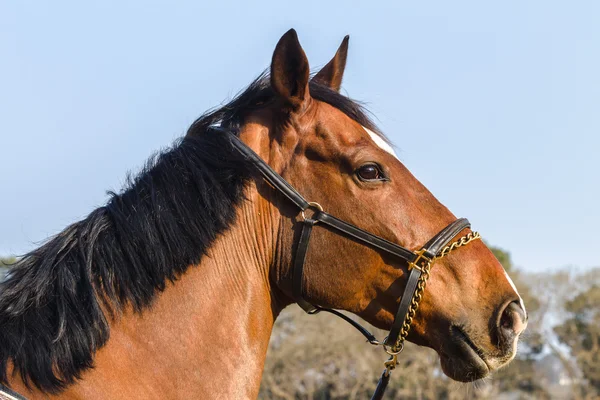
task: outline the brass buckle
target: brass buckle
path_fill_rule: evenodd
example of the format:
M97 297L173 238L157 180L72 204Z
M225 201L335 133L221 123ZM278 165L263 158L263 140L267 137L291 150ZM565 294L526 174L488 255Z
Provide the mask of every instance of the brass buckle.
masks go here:
M408 269L409 271L413 269L413 268L423 272L423 269L433 261L433 259L428 257L425 255L426 249L421 249L415 253L417 257L416 257L414 261L410 262L409 261Z

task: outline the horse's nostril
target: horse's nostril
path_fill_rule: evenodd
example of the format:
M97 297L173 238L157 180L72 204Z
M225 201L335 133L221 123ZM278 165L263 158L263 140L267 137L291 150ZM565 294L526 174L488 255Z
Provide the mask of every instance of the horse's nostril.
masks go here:
M525 329L527 320L525 313L518 302L514 301L507 304L507 305L502 312L498 322L498 327L502 336L507 340L511 340L519 334Z

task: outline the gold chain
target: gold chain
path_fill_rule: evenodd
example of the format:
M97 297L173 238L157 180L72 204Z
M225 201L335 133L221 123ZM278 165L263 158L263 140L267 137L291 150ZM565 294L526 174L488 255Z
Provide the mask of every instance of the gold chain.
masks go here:
M440 259L446 256L453 251L459 248L468 244L473 241L482 238L478 232L470 232L470 233L462 237L456 241L448 245L442 249L438 256L435 257L434 260Z
M421 300L428 280L430 276L430 271L433 263L437 260L445 257L453 251L470 243L475 240L480 239L480 234L477 232L471 232L466 235L446 246L432 259L423 256L423 252L418 253L417 259L422 259L427 262L418 266L413 263L408 268L418 268L422 272L412 299L405 319L402 326L397 342L392 348L392 352L399 352L403 347L404 342L407 337Z

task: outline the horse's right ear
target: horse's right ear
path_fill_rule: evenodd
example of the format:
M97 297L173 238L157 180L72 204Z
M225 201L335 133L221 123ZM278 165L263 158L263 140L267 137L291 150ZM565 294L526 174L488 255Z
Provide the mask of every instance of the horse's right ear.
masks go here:
M298 40L297 34L295 30L291 29L283 35L277 44L272 59L270 75L271 85L274 91L293 109L297 111L306 107L310 101L309 86L309 64L306 56Z
M313 77L313 81L317 82L339 92L341 87L344 72L346 64L349 36L347 35L343 40L334 57Z

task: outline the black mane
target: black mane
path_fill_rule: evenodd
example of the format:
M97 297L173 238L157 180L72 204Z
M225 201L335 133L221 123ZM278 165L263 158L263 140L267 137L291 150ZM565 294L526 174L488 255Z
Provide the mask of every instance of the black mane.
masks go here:
M234 222L236 208L244 197L243 193L251 168L233 149L228 139L210 129L211 125L219 124L234 129L239 127L248 113L271 102L274 98L267 75L262 75L227 105L206 114L193 123L186 137L176 142L172 148L152 157L136 178L130 180L121 194L109 192L110 198L106 205L95 210L84 219L73 224L38 248L27 254L16 264L5 281L0 284L0 383L7 384L7 364L11 363L27 384L49 393L57 393L80 377L83 371L92 367L94 354L109 338L109 321L129 305L138 313L150 306L157 292L164 290L168 281L174 281L192 265L197 265L213 241ZM376 130L359 104L325 87L312 83L310 89L312 97L331 104L364 126Z

